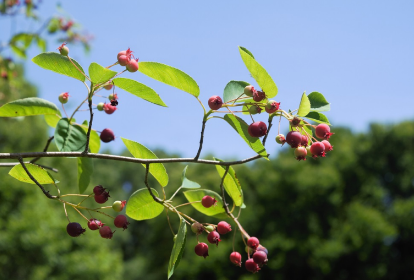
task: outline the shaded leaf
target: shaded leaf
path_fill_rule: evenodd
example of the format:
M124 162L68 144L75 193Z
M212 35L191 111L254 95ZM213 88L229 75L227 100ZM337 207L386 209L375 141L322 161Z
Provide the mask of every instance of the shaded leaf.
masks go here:
M24 164L28 170L37 181L41 184L54 184L55 182L53 178L46 170L39 166L34 164L28 163ZM35 184L27 174L22 165L20 164L15 166L10 170L9 175L22 182L33 184Z
M131 195L126 205L126 215L133 219L138 220L145 220L154 218L161 214L165 207L159 203L155 201L147 189L143 187L143 189L138 190ZM151 189L154 195L158 197L158 193L155 189Z
M300 116L306 116L310 111L310 102L307 96L306 97L306 93L303 93L299 107L297 115L298 114Z
M311 111L329 111L330 109L330 104L321 93L317 92L311 92L308 96L311 106Z
M189 202L193 202L200 201L200 203L193 203L191 204L195 209L204 214L208 216L212 216L218 218L226 218L225 209L224 211L222 199L220 195L213 191L205 189L198 189L196 190L191 190L183 192L185 196ZM209 207L211 208L205 208L201 203L202 198L207 195L213 197L217 200L217 204L214 206Z
M186 231L187 233L186 223L184 219L180 217L180 223L176 238L170 257L168 268L168 279L173 275L175 268L177 268L180 261L183 253L184 251L186 240Z
M158 157L150 150L143 145L137 142L123 138L121 138L128 150L135 158L146 159L158 159ZM164 166L162 163L152 163L149 167L149 171L161 185L161 186L165 187L168 183L169 180L168 175ZM145 164L141 164L144 166L145 168Z
M92 158L80 157L77 159L78 175L78 183L79 193L82 194L86 190L89 185L91 176L92 176L93 172L93 165Z
M43 115L47 115L60 114L59 110L55 104L43 99L35 97L26 98L17 100L4 104L0 109L0 117L13 117L26 116Z
M109 81L112 78L118 73L102 66L94 62L90 64L89 68L89 72L90 78L94 84L97 84Z
M320 123L324 123L330 125L328 118L323 114L318 112L311 112L305 116L307 118L316 122Z
M236 206L241 206L243 203L243 196L240 183L236 176L234 169L230 166L229 170L223 182L224 188L227 193L232 199L234 202ZM216 165L216 168L219 174L220 178L222 178L225 172L225 167L220 165ZM222 160L215 158L214 157L215 160L222 161Z
M182 183L180 187L181 188L190 188L188 189L196 188L200 188L200 185L197 183L190 180L186 178L185 174L188 167L188 164L184 169L182 175Z
M199 87L194 79L184 72L176 68L163 64L155 62L139 62L139 72L140 72L154 79L184 91L198 98L200 91Z
M230 81L226 86L224 89L223 98L223 102L225 103L231 100L233 100L240 97L248 97L242 93L244 93L244 88L249 85L249 83L242 81Z
M115 86L116 86L134 95L152 103L162 106L167 107L167 106L155 91L149 87L134 80L125 78L116 78L112 81Z
M59 151L70 152L83 152L85 148L86 142L86 134L81 126L69 124L68 118L62 118L58 123L55 130L54 139L57 147Z

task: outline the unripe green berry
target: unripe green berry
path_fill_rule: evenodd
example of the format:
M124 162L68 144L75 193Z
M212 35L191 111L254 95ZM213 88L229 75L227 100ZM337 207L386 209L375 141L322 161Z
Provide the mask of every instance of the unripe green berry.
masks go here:
M258 106L251 106L248 111L249 111L250 114L255 115L253 114L261 113L262 109Z
M68 92L63 92L65 93L61 93L58 98L59 100L62 104L66 104L68 102L68 98L69 96Z
M282 146L285 142L286 144L286 139L284 135L282 134L280 134L276 136L276 139L275 139L278 144L282 144Z
M206 226L204 227L205 229L206 230L210 232L215 230L215 227L211 225Z
M98 111L103 111L104 105L104 104L105 103L102 102L98 103L97 107Z
M192 232L197 234L197 235L201 234L204 230L204 227L202 226L203 225L197 222L196 222L192 224L191 227Z
M66 56L68 56L69 50L67 46L66 45L65 47L66 43L64 43L59 47L58 48L58 49L61 55Z
M126 201L125 200L123 201L115 201L112 206L113 210L117 212L121 212L125 206L126 205Z
M245 87L244 92L244 93L246 96L253 97L253 93L256 92L256 91L252 85L249 85Z

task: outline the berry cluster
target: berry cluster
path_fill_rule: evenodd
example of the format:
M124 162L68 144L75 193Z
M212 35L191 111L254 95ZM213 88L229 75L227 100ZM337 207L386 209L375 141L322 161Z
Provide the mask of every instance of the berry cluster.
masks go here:
M136 60L132 53L133 51L129 50L131 49L129 47L127 50L119 52L117 56L118 63L122 66L126 66L126 69L130 72L135 72L137 71L139 67L137 58Z

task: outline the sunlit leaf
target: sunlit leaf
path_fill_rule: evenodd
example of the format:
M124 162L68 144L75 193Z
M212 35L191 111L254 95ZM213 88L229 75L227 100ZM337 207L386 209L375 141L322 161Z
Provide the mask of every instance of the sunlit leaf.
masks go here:
M47 100L35 97L26 98L17 100L4 104L0 109L0 117L17 117L24 116L45 115L49 115L60 114L59 110L55 104Z
M321 93L317 92L311 92L308 96L311 106L311 111L319 111L317 112L324 111L329 111L330 109L330 104Z
M318 112L311 112L305 116L307 118L316 122L320 123L324 123L330 125L328 118L323 114Z
M102 66L94 62L90 64L89 69L89 74L92 81L95 84L106 82L116 75L118 73L115 71L113 71Z
M224 188L227 193L233 200L236 206L241 206L243 203L243 194L242 192L240 183L233 168L230 166L223 183L224 187ZM216 165L216 168L218 172L220 177L222 178L225 172L226 167L220 165ZM215 158L213 159L217 160L222 161L222 160Z
M200 188L200 186L199 184L188 179L187 179L185 175L188 167L188 164L184 169L182 175L182 181L181 188L186 188L191 189L196 188Z
M126 205L126 215L133 219L138 220L145 220L154 218L161 214L165 207L159 203L155 201L147 189L143 187L143 189L138 190L131 195ZM158 197L158 193L155 189L151 189L154 195Z
M39 166L34 164L26 163L25 165L28 170L35 179L41 184L51 184L55 183L54 179L53 178L46 170ZM30 177L29 177L21 164L15 166L10 170L9 175L22 182L33 184L35 184Z
M306 94L307 93L303 93L299 107L297 115L298 114L300 116L306 116L310 111L310 102Z
M247 97L244 93L244 88L249 85L249 83L242 81L230 81L226 86L224 89L223 98L223 102L225 103L231 100L235 100L237 98L243 98Z

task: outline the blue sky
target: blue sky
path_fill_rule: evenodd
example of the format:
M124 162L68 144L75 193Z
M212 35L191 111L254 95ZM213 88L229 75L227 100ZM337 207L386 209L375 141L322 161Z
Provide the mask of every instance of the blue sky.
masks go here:
M242 80L256 84L242 62L237 47L242 46L250 50L258 61L273 78L279 89L276 99L283 109L296 109L302 93L316 91L322 92L331 104L332 111L326 113L333 126L349 126L355 131L365 131L371 122L393 123L414 118L412 85L414 70L413 1L194 1L95 1L96 5L83 1L63 1L62 6L71 16L95 36L90 54L85 56L81 48L71 47L71 54L86 70L92 61L106 66L115 62L117 53L130 47L141 61L156 61L179 68L194 78L200 86L200 99L206 104L211 95L222 95L225 85L231 80ZM133 78L153 88L169 107L160 107L142 100L123 91L119 91L119 109L112 115L96 112L94 129L112 128L118 137L123 137L142 143L151 149L162 148L185 157L192 157L197 153L203 111L197 100L187 93L165 85L138 73L127 73L124 77ZM76 80L44 70L27 60L27 77L39 87L40 96L58 104L58 95L67 90L72 97L66 108L69 112L86 96L84 85ZM228 124L218 119L212 119L207 125L202 156L211 153L220 158L241 158L253 156L253 152ZM56 1L43 1L39 11L41 18L56 13ZM277 132L274 126L269 137L267 147L268 153L275 154L280 147L274 141ZM120 138L113 142L101 145L118 152L124 148ZM9 24L4 18L1 22L2 40L9 34ZM59 46L51 40L47 51L52 51ZM34 25L23 24L16 27L16 31L23 30ZM87 118L87 113L75 117L79 122ZM39 51L33 47L28 54L31 58ZM254 118L266 122L267 113ZM282 130L286 132L287 122L282 120ZM95 99L94 104L105 100Z

